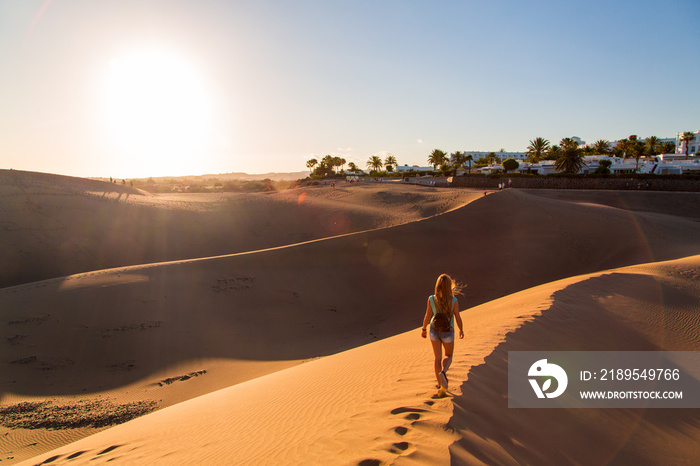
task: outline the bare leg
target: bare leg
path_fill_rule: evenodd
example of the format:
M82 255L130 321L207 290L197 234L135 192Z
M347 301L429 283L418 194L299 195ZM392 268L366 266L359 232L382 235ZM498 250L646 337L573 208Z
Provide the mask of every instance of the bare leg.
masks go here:
M454 348L454 342L444 344L445 350L445 357L446 358L442 359L441 370L446 373L450 366L451 365Z
M431 341L431 342L435 357L434 362L435 376L439 386L440 384L439 374L442 369L442 341Z

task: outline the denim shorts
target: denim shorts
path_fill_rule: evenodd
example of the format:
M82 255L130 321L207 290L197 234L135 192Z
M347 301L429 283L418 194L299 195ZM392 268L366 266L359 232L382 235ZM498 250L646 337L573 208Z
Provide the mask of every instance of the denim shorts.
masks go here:
M446 344L454 342L455 338L454 328L447 332L437 332L431 324L429 331L429 337L431 341L441 341Z

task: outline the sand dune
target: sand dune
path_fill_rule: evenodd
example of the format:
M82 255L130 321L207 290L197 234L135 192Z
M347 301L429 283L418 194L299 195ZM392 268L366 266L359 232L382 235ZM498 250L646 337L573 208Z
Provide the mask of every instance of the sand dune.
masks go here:
M695 409L589 409L521 410L504 408L503 398L507 393L507 351L539 350L581 351L700 351L699 303L697 280L700 276L700 256L680 260L630 267L563 281L550 297L550 304L542 314L509 334L480 365L472 368L462 394L455 399L454 415L450 422L460 432L460 439L450 447L452 457L460 463L515 464L693 464L700 458L700 413ZM492 304L500 302L511 305L509 297Z
M700 439L700 416L696 410L509 410L505 401L507 391L506 368L507 351L542 349L571 350L699 350L700 332L697 326L684 326L690 333L683 336L671 329L661 331L641 316L630 322L630 313L641 307L643 315L661 307L670 307L694 320L700 300L695 283L700 267L700 256L670 262L637 266L570 278L533 288L462 312L469 336L458 344L452 374L453 398L434 399L429 365L430 351L416 330L224 389L154 413L37 457L34 463L52 459L51 464L106 462L112 460L133 464L222 464L380 464L448 463L471 464L678 464L696 461ZM640 286L652 286L656 290L639 296ZM662 301L662 293L674 297Z
M261 249L347 233L395 225L431 216L467 203L474 193L436 188L419 188L408 185L393 186L389 189L338 184L336 189L315 187L270 193L235 193L156 195L118 184L55 175L0 169L0 241L5 247L0 252L0 287L14 285L83 272L121 266L209 256Z
M504 373L498 355L516 336L531 333L523 323L535 315L533 325L562 312L555 303L568 293L594 293L599 280L618 280L629 291L604 305L587 300L531 339L522 340L536 348L551 331L552 348L571 348L576 336L564 322L599 306L640 324L624 323L589 344L605 346L620 339L632 346L646 342L670 349L693 349L699 340L688 328L698 322L679 317L659 345L653 334L660 304L639 310L631 304L636 287L648 289L645 279L688 291L685 283L669 269L698 274L696 258L644 274L640 269L598 276L602 270L700 255L699 224L686 210L640 212L574 197L570 200L515 190L488 194L400 185L356 185L339 189L289 193L225 199L221 203L239 203L238 218L249 208L265 250L223 256L101 270L0 289L0 321L2 325L1 406L49 398L55 405L97 401L107 406L152 402L160 411L111 429L50 454L42 453L97 430L41 431L1 428L3 458L44 460L59 454L57 461L122 458L126 461L192 462L198 453L201 461L219 462L232 457L243 462L359 462L365 459L434 461L487 462L539 461L546 457L527 456L542 448L537 439L518 435L524 421L503 407L502 391L476 397L484 388L502 390ZM451 399L431 400L430 346L415 333L436 276L447 271L468 285L460 302L470 329L451 372L462 384ZM304 237L306 224L331 218L350 218L353 228L338 229L334 235L372 228L378 229L330 238ZM178 197L141 201L135 203L195 204L189 211L210 211L213 219L224 211L213 199ZM490 433L491 416L515 416L512 433L505 425ZM306 202L315 206L299 224L291 220ZM283 235L312 241L276 248ZM510 449L498 432L507 432L525 447ZM571 443L572 450L552 454L586 463ZM459 414L482 407L482 424ZM188 435L193 443L160 439L159 429L177 439ZM638 455L648 438L641 436L628 455ZM276 228L265 227L261 219L277 217ZM696 295L678 305L698 307ZM596 324L619 322L605 313ZM698 423L691 417L687 424L692 438ZM630 274L643 277L630 283L622 279ZM249 439L238 446L231 438ZM642 327L644 337L631 337Z
M633 191L609 192L594 190L570 190L566 191L554 190L528 190L529 193L554 199L563 200L567 202L584 203L599 205L605 205L616 208L630 211L653 212L696 219L700 219L700 193L688 192L661 192Z

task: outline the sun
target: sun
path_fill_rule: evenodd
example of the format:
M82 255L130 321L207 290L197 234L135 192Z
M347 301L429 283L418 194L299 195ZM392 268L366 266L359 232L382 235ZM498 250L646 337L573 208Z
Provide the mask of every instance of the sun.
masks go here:
M211 103L206 87L193 66L178 56L161 50L149 49L112 59L104 90L104 113L106 125L119 153L131 164L139 164L131 170L150 175L162 174L164 169L170 172L186 169L194 163L206 145L211 123Z

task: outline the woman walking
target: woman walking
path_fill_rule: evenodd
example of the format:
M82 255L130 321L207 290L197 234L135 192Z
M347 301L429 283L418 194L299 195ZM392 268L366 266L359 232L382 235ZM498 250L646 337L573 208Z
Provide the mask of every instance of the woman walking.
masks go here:
M459 293L460 288L449 275L443 274L438 277L435 287L435 294L429 297L423 323L421 337L426 338L428 334L428 325L430 325L429 334L435 358L434 362L435 374L438 384L438 396L446 396L448 385L447 372L452 361L455 335L454 324L456 320L459 330L459 338L464 339L463 325L459 311L458 300L454 295ZM445 358L441 355L444 346Z

